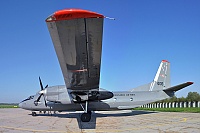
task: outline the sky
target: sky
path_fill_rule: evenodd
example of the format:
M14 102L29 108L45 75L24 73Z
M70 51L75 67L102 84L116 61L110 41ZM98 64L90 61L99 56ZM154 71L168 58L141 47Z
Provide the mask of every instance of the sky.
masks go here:
M0 72L0 103L17 103L40 90L38 77L41 76L44 86L47 84L50 86L59 85L64 85L64 81L55 51L45 21L47 17L56 11L68 8L78 8L93 11L115 19L116 20L104 19L103 42L100 87L112 91L126 91L144 84L149 83L153 80L159 66L160 62L164 59L169 61L171 65L171 85L177 85L184 82L190 81L194 82L194 84L176 93L176 97L187 96L188 92L196 92L200 93L200 6L200 0L123 0L108 1L104 0L72 0L36 0L32 1L22 0L1 0L0 17Z

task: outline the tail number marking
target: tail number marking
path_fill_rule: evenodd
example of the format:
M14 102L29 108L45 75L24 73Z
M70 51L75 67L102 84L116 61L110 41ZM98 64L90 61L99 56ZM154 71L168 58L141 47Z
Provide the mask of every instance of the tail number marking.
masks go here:
M163 86L163 82L157 82L157 85Z

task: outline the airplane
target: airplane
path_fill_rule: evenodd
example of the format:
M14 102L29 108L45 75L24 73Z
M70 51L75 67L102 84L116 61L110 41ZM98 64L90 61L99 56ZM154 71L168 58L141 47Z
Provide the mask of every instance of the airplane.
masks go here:
M51 15L45 20L57 55L64 79L66 85L52 86L45 86L44 88L42 82L39 76L39 81L41 90L34 95L31 96L19 103L20 108L32 111L32 116L37 116L36 111L83 111L81 118L81 122L89 122L91 119L91 115L92 111L102 111L123 110L135 108L149 103L161 100L174 96L175 92L194 83L192 82L187 82L174 86L170 87L170 62L166 60L162 60L153 81L147 84L130 90L124 91L112 92L99 87L101 61L102 45L103 23L105 16L95 12L79 9L65 9L57 11Z

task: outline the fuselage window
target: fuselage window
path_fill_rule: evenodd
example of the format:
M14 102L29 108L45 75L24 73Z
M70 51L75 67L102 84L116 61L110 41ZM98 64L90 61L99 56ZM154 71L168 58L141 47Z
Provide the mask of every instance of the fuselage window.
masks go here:
M116 99L118 98L114 98L114 101L118 100Z
M133 101L133 98L130 98L130 101Z

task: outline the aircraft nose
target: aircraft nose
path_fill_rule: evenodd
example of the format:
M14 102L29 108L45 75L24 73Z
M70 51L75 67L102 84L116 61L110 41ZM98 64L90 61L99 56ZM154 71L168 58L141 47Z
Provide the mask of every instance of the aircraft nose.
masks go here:
M19 105L18 105L21 109L23 107L23 103L19 103Z

